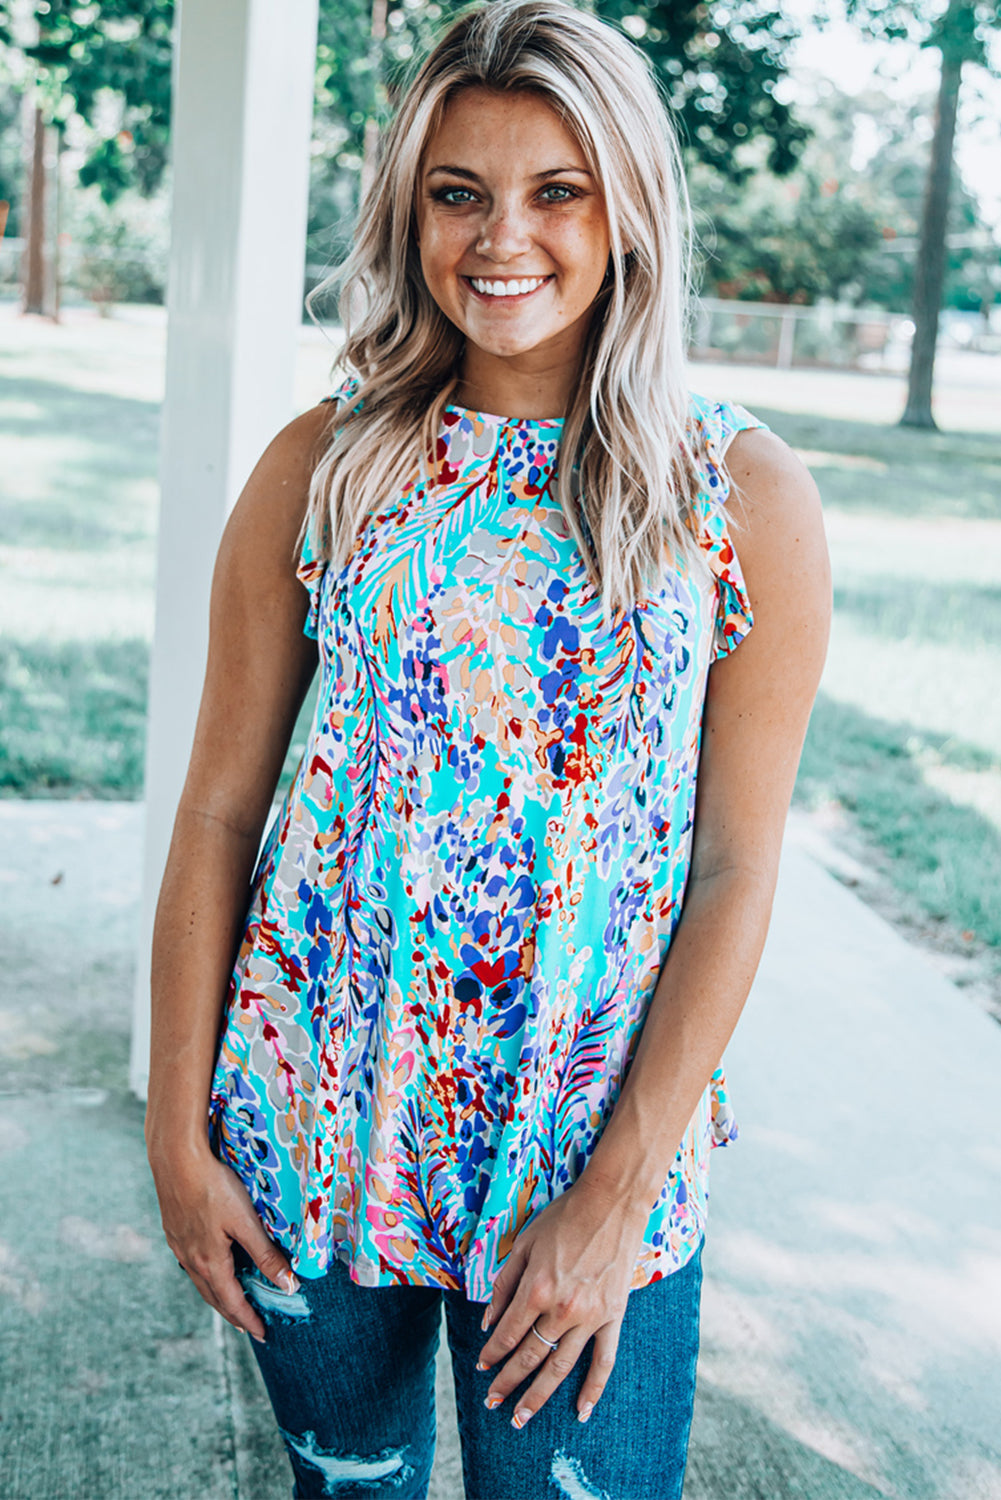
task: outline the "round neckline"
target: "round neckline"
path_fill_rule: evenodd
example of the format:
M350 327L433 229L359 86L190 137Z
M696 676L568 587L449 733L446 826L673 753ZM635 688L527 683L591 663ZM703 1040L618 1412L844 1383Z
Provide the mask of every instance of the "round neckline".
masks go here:
M476 422L491 425L562 430L565 421L565 417L557 417L540 419L516 416L508 416L469 409L453 403L447 403L444 410Z

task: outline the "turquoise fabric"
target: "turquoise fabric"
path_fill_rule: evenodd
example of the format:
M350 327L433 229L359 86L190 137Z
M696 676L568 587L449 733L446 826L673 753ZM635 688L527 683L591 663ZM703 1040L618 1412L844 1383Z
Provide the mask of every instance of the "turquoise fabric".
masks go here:
M213 1146L243 1179L259 1214L302 1278L321 1275L336 1255L360 1285L435 1284L487 1301L493 1278L522 1226L579 1176L614 1105L680 913L689 868L704 697L709 667L752 629L753 615L723 507L728 490L721 455L733 432L762 424L741 408L692 396L692 423L706 455L698 499L699 539L711 568L702 582L666 546L662 588L608 627L553 488L563 422L515 420L447 407L433 475L393 496L366 523L345 566L334 569L305 548L298 572L311 597L306 631L317 638L322 674L310 741L261 853L223 1021L209 1113ZM737 1136L722 1064L708 1083L652 1211L632 1284L640 1287L683 1265L698 1247L706 1223L709 1151Z

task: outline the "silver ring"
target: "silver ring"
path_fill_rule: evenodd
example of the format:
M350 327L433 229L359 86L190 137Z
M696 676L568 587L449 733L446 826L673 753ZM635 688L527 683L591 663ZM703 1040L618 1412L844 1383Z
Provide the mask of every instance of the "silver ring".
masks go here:
M539 1339L551 1349L554 1349L558 1347L559 1340L551 1341L545 1338L537 1329L534 1322L530 1329Z

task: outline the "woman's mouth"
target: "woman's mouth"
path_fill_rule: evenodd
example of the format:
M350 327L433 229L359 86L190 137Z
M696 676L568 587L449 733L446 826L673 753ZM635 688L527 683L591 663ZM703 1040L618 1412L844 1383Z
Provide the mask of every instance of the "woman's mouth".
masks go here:
M511 302L529 297L554 278L551 274L542 277L500 278L463 277L476 296L484 300Z

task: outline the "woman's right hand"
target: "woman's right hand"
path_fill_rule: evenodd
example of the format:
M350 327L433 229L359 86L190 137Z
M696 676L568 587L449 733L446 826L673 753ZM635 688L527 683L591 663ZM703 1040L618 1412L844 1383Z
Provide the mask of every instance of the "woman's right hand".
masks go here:
M299 1287L285 1254L269 1238L242 1181L232 1169L213 1155L207 1146L193 1155L172 1154L157 1161L150 1157L165 1236L175 1258L190 1277L203 1299L233 1326L263 1343L266 1325L245 1296L235 1271L231 1244L239 1242L264 1276L286 1293Z

